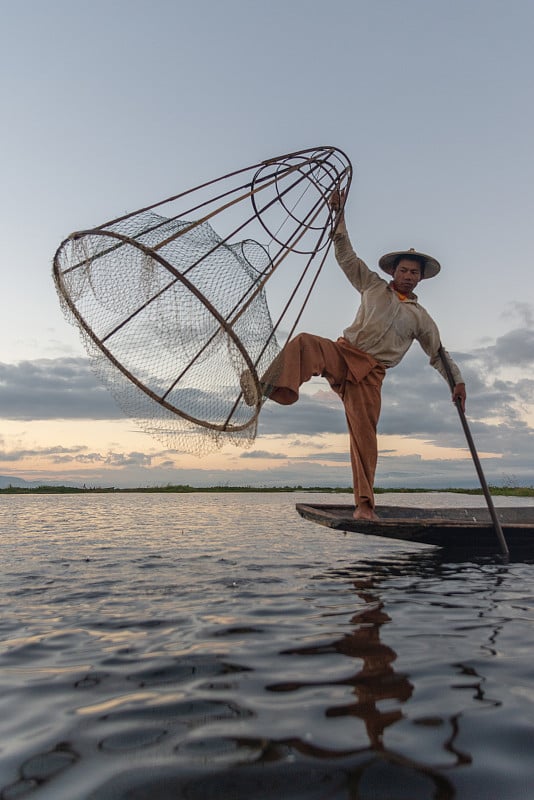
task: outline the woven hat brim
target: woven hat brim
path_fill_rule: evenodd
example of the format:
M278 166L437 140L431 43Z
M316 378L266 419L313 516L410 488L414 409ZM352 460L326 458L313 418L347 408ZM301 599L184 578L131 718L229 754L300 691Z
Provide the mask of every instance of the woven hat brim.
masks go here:
M386 254L381 257L378 262L381 269L390 275L394 274L393 273L396 261L401 257L412 258L423 262L424 266L424 271L422 279L426 279L434 277L440 272L441 266L437 260L431 256L411 249L406 251L398 251Z

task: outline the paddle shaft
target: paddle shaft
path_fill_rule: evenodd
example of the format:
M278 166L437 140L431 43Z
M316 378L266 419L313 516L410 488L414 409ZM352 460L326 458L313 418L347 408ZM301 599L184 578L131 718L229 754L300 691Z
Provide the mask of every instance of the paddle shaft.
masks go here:
M482 468L463 408L461 399L457 398L455 402L466 438L486 501L496 534L504 556L509 556L509 551L493 502ZM456 384L451 369L450 365L442 345L440 345L439 351L439 355L446 373L448 381L453 392Z

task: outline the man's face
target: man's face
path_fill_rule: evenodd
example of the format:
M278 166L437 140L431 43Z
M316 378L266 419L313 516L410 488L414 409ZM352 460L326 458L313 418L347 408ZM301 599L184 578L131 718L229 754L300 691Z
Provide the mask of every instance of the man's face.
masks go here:
M393 278L394 288L402 294L408 295L414 291L421 278L421 268L418 260L407 258L402 258L399 262L393 274Z

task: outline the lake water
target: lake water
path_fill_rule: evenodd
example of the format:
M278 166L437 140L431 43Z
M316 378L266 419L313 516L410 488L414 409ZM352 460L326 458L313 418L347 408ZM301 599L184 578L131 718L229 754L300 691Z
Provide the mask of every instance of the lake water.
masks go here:
M298 518L295 502L351 502L347 494L215 494L140 494L0 497L1 604L0 691L0 798L39 800L403 800L446 799L522 800L534 796L534 564L487 559L450 563L436 549L334 532ZM424 495L379 495L380 504L484 506L483 497ZM533 499L496 498L496 505L534 505Z

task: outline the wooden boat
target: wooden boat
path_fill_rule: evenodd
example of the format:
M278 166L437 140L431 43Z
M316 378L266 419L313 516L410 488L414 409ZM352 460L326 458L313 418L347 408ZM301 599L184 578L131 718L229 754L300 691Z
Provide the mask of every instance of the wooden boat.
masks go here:
M378 506L376 510L379 517L378 521L358 520L353 518L354 505L309 504L298 503L295 508L304 519L338 530L370 536L384 537L408 542L439 546L443 548L469 550L475 552L498 552L500 547L488 508L428 508L385 506ZM524 554L529 551L534 555L534 506L496 508L496 512L510 552Z

